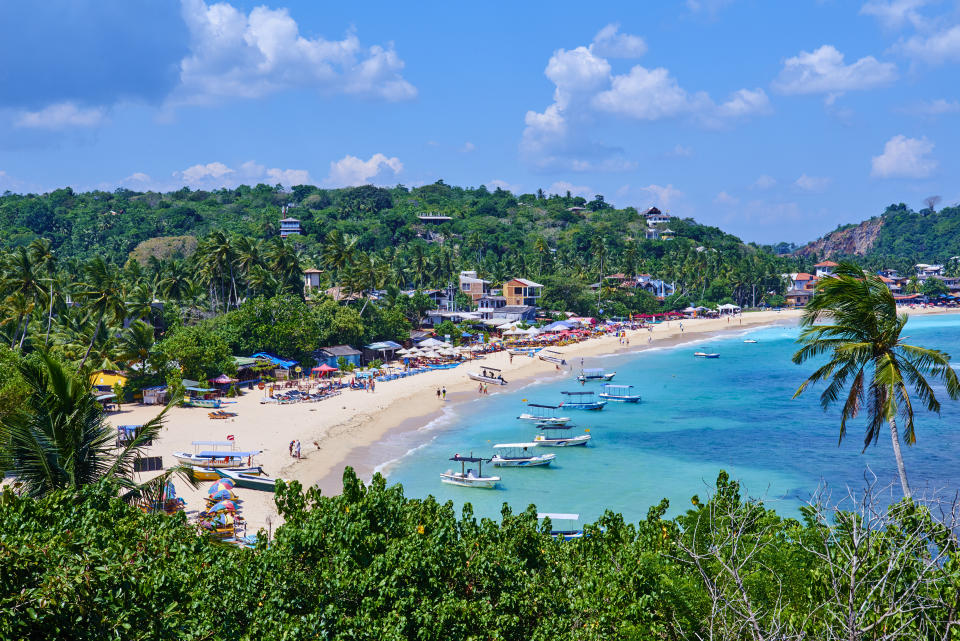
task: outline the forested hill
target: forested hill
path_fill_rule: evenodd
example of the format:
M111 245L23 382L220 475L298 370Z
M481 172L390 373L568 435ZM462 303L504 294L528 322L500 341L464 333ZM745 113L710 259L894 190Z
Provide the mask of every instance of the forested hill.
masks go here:
M831 259L854 257L868 268L890 267L904 270L919 262L948 264L952 257L960 256L960 206L945 207L938 212L929 207L916 212L903 203L889 206L882 215L869 219L857 225L845 225L797 250L796 254L806 258Z
M36 238L47 238L60 259L85 259L98 255L122 265L132 254L143 262L150 254L162 258L190 253L196 246L196 239L214 231L251 238L276 237L283 206L289 206L288 215L301 220L305 234L292 238L307 257L312 254L331 230L356 238L356 249L369 252L407 245L416 238L458 245L461 254L474 255L479 264L487 255L500 256L531 248L541 239L544 247L586 253L599 235L611 253L618 253L633 239L644 239L646 222L634 207L616 211L599 196L589 202L580 197L534 194L515 196L508 191L452 187L442 182L411 189L400 186L389 189L368 186L330 190L298 185L288 191L263 184L211 191L193 191L188 188L166 194L125 190L76 193L69 187L41 195L0 195L0 243L7 248L27 245ZM718 248L740 247L740 239L687 219L669 223L677 236ZM452 221L438 225L420 222L418 214L451 215ZM570 212L571 207L586 207L586 212Z

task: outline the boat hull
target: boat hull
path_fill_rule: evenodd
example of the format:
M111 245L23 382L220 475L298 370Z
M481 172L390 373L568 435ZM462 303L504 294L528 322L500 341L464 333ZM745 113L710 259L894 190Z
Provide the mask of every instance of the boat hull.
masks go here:
M457 474L441 474L441 483L473 488L490 489L495 488L501 477L467 477Z
M564 404L564 407L570 409L593 411L599 411L603 409L606 404L606 401L596 401L598 402L584 403L572 403L568 402Z
M585 434L567 438L550 438L539 435L534 439L538 447L563 447L586 446L592 436Z
M515 459L513 458L502 458L495 456L491 459L491 464L497 467L532 467L549 466L554 459L556 455L551 454L546 455Z
M188 399L183 402L184 407L194 407L210 409L219 409L221 406L221 401L218 399Z
M275 489L276 479L264 477L255 477L252 475L235 472L231 470L217 468L217 473L223 478L227 478L231 479L236 487L254 490L273 492Z
M232 457L229 452L224 452L224 458L218 458L200 457L193 454L178 452L174 452L173 456L181 464L202 468L236 468L243 467L247 458Z
M637 403L641 400L641 396L637 395L625 396L617 396L600 393L598 396L603 399L607 401L615 402L632 403Z
M589 376L579 375L577 378L578 381L583 382L607 382L612 381L616 374L615 372L613 373L607 374L600 376Z
M202 481L212 481L221 478L214 468L193 466L193 474L196 479ZM247 474L262 474L262 468L258 466L254 467L249 467L227 468L231 471Z
M529 414L524 414L517 416L518 420L532 421L538 425L544 425L563 426L570 422L571 418L569 417L539 417Z
M507 381L500 379L484 376L478 374L472 373L468 373L468 377L473 380L490 384L499 385L506 385Z

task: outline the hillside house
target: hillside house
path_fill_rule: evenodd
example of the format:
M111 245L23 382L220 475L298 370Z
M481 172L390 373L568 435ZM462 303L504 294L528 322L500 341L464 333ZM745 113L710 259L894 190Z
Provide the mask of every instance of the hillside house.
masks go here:
M476 271L461 271L459 275L459 290L472 298L473 303L477 303L480 298L486 295L490 294L490 281L479 278Z
M811 289L790 289L785 293L786 305L789 307L804 307L810 300L815 292Z
M790 289L799 290L812 290L815 288L818 277L808 273L800 272L800 273L789 274L791 283Z
M480 297L477 301L478 311L482 319L491 319L496 311L506 306L507 302L506 297L502 296L494 296L489 294Z
M321 289L321 280L322 270L312 268L304 270L304 292L307 296L312 292Z
M507 302L507 306L536 306L538 301L542 294L543 285L534 282L523 278L515 278L504 283L502 289L502 293Z
M935 276L944 276L944 266L942 265L920 263L915 265L915 268L918 281L922 284L927 278Z
M287 217L280 220L279 233L281 238L285 238L293 234L302 234L302 228L299 219Z
M814 265L816 278L822 278L826 276L831 276L839 265L837 263L830 261L823 261Z
M495 310L492 314L492 319L502 319L506 322L514 322L518 321L531 322L535 320L536 314L536 307L527 305L508 305Z
M647 224L651 226L667 223L670 221L670 216L661 212L657 207L651 207L642 214L646 219Z

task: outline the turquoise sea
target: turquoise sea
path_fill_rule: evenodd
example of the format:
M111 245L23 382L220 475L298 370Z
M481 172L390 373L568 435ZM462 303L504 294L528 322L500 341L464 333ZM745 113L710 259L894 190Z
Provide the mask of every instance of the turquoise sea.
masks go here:
M615 383L632 384L643 397L639 405L611 403L601 412L563 411L593 435L590 447L543 449L558 455L550 468L483 468L502 477L501 489L487 490L440 484L439 473L460 465L447 460L456 453L490 456L492 444L533 440L537 428L515 419L524 409L523 401L557 404L562 400L561 390L582 390L573 373L456 405L443 416L406 437L411 451L381 468L390 483L402 483L407 496L453 500L457 508L470 501L477 516L498 517L504 501L520 511L533 502L540 511L580 513L582 522L594 521L606 508L623 514L629 523L644 519L649 507L667 497L674 515L688 508L691 495L706 496L721 468L740 481L746 495L762 498L781 514L795 516L798 507L825 481L836 494L848 488L863 489L866 476L876 475L883 485L897 481L888 432L863 453L863 419L848 426L848 435L838 447L839 407L824 412L819 405L819 387L793 401L792 394L814 367L791 363L798 331L796 327L767 327L662 349L641 350L630 354L586 359L585 365L617 372ZM960 490L960 401L950 401L938 387L943 408L942 416L918 410L916 446L904 448L908 475L914 492ZM960 363L960 316L912 317L904 333L909 343L946 350ZM691 355L698 350L721 353L719 360L696 359ZM587 389L600 390L599 383L587 384ZM746 338L757 339L756 345L743 343Z

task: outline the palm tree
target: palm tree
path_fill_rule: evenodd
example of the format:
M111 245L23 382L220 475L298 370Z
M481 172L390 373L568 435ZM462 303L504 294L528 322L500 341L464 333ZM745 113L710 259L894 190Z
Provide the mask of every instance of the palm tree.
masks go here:
M183 262L174 260L169 265L164 276L158 284L158 290L168 302L178 302L187 298L193 289L193 284L186 266Z
M132 439L115 451L116 432L104 419L103 410L92 394L92 389L86 378L71 373L68 367L44 353L39 362L23 360L17 366L29 391L23 410L6 416L0 422L0 469L15 476L22 492L33 497L39 497L57 490L75 490L106 478L115 479L127 500L142 498L159 483L165 483L169 473L143 484L134 482L134 461L141 456L147 443L159 436L165 411L139 428ZM193 482L188 470L179 466L173 471Z
M94 344L99 336L105 320L109 319L115 323L122 322L125 316L125 306L120 294L118 270L115 265L108 265L102 258L98 256L84 266L85 280L80 286L79 295L86 304L92 317L96 317L97 321L88 348L81 361L78 369L82 369Z
M18 317L14 333L14 342L10 343L12 348L15 344L18 336L21 347L26 336L29 323L29 313L33 308L37 299L45 296L46 290L40 272L40 265L35 258L38 252L31 251L24 247L18 247L8 258L5 287L13 297L17 297L18 303L16 307ZM22 331L19 327L23 323Z
M900 446L898 416L903 420L903 439L909 446L916 442L913 405L910 395L910 388L929 411L940 412L940 404L925 376L942 381L951 400L960 398L960 381L950 365L950 357L945 352L904 344L901 333L909 317L905 314L898 315L894 297L878 275L865 273L852 263L844 262L835 271L835 277L822 279L801 320L804 329L798 340L804 346L793 355L793 362L800 364L811 358L829 354L829 360L817 369L796 391L794 398L802 394L810 384L830 380L820 399L824 410L839 399L848 382L841 418L839 441L845 436L847 420L856 417L865 405L868 419L863 448L877 442L884 422L889 428L898 471L905 498L911 496ZM825 318L828 323L820 325L814 323Z
M140 374L145 373L147 360L151 354L154 343L154 326L137 319L121 333L118 347L119 357L127 363L136 362L140 364Z
M343 234L338 230L334 229L327 234L321 252L321 261L326 269L333 274L334 285L339 282L339 273L352 262L352 258L356 248L356 239Z
M374 291L383 287L387 279L388 269L381 259L375 255L361 252L356 257L347 275L348 289L364 294L364 302L360 312L361 317L371 298Z

